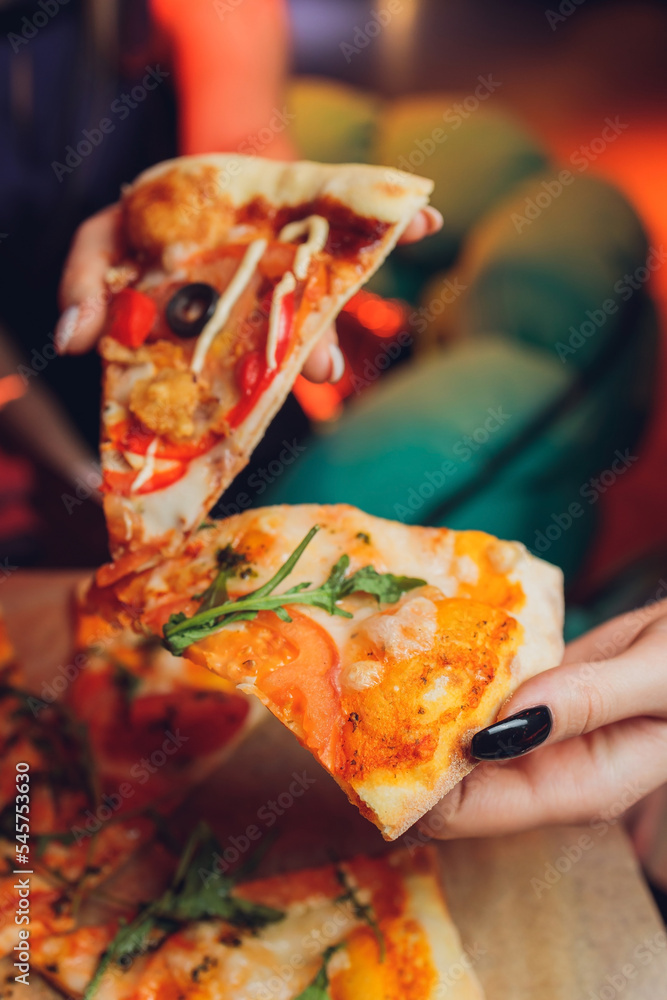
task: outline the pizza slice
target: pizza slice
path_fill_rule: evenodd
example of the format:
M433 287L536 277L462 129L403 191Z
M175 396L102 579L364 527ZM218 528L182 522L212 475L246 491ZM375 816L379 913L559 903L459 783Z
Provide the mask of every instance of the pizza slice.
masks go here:
M456 1000L483 1000L483 994L447 908L439 879L435 850L399 851L381 858L358 857L342 863L242 883L215 872L215 839L195 840L188 845L174 882L164 895L147 904L110 941L99 934L78 942L82 950L78 963L63 961L64 939L54 940L37 949L37 967L47 958L62 971L58 985L69 992L82 990L81 973L87 970L86 1000L121 1000L145 996L227 1000L388 1000L429 1000L446 994Z
M106 516L114 562L101 572L107 582L177 550L184 536L196 529L226 486L237 476L288 394L311 349L344 304L381 264L417 211L427 203L433 182L381 166L273 162L254 157L207 155L167 161L142 174L122 195L121 256L106 278L111 299L108 324L99 345L104 367L101 455Z
M229 682L193 663L172 655L155 636L141 634L121 625L112 615L108 621L91 606L87 586L81 590L75 613L76 646L78 651L73 663L80 667L68 686L62 700L75 718L87 727L89 749L94 761L100 789L116 801L116 813L133 812L150 804L169 811L221 764L265 712L260 705L243 694Z
M115 585L114 596L164 639L172 652L202 664L256 696L297 736L387 839L397 838L474 767L468 746L474 733L492 723L503 703L526 678L558 664L562 654L562 576L560 570L532 556L521 544L502 541L482 532L408 526L376 518L347 505L301 505L248 510L192 537L182 556Z
M41 938L71 931L84 901L97 892L141 847L155 837L155 823L148 816L120 817L116 806L122 797L104 798L90 761L85 731L58 701L49 705L32 693L18 668L9 665L0 676L0 956L13 955L17 940L17 868L30 874L29 932L32 945Z

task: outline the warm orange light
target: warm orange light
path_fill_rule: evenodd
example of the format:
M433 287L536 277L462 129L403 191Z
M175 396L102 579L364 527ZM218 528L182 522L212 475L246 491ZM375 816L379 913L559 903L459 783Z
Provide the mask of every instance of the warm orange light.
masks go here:
M334 420L339 417L342 411L342 397L338 387L329 383L315 384L308 381L302 376L298 376L293 390L294 394L305 413L312 420L322 422Z
M379 296L369 292L359 291L347 304L344 310L356 318L358 322L374 335L383 338L393 337L404 324L404 307L398 302L391 300L386 300Z
M0 379L0 408L12 401L21 398L25 393L27 387L19 375L13 374Z

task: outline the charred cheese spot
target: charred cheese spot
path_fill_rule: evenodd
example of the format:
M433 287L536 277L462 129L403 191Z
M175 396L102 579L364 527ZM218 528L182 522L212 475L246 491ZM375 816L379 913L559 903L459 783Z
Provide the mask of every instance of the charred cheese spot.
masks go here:
M339 763L339 772L348 779L359 778L380 768L398 770L430 760L434 756L442 728L476 709L488 686L502 673L509 675L509 666L521 636L521 627L515 619L502 610L465 598L437 600L437 629L430 649L397 656L385 653L382 658L382 683L357 689L342 687L342 709L345 719Z
M200 401L200 388L195 377L190 372L166 368L160 371L153 377L136 381L131 390L129 400L130 411L150 430L157 434L177 442L191 438L195 432L194 413Z

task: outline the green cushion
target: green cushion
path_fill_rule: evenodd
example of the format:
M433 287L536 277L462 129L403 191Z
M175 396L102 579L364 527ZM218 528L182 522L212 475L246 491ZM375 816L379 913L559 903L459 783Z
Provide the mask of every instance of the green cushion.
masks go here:
M371 94L343 84L318 78L296 77L289 84L287 95L288 110L295 116L290 125L291 136L296 145L300 158L330 163L370 162L372 145L376 123L382 104L382 100Z
M500 337L479 337L390 373L348 409L332 433L310 441L303 457L286 471L274 488L261 497L261 503L348 502L376 515L409 523L444 524L457 529L483 529L504 538L516 539L562 567L569 579L579 570L597 523L599 493L590 488L590 479L611 465L618 451L633 445L649 402L650 368L655 359L656 318L649 310L634 339L629 338L615 361L586 392L574 393L567 406L540 426L538 420L573 387L575 372L541 350ZM578 504L574 517L570 505Z
M462 99L459 95L440 94L402 98L387 104L379 120L372 156L374 161L420 174L436 181L431 203L443 213L444 227L438 235L410 248L406 255L422 262L436 262L442 266L452 261L469 229L524 178L546 168L547 156L537 143L510 117L482 103L464 119L454 108Z
M456 306L458 330L464 334L503 330L516 338L552 350L560 362L582 369L606 349L606 344L636 306L636 295L625 282L624 275L633 273L645 264L649 245L637 215L619 191L598 178L577 175L570 186L561 186L556 174L543 174L526 182L514 196L498 205L471 235L463 262L456 272L467 289ZM530 222L525 211L538 215Z

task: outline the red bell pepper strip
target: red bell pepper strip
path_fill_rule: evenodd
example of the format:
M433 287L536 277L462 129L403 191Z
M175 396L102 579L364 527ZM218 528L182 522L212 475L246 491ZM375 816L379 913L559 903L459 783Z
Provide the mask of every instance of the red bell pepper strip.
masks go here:
M185 462L178 462L173 468L156 472L138 490L134 491L134 495L143 495L163 489L178 481L186 472L189 465ZM129 496L133 494L132 486L139 473L135 471L125 472L113 470L107 470L104 475L104 479L101 489L102 493L113 493L118 495Z
M282 297L279 318L278 335L275 354L276 366L270 370L267 366L265 352L251 351L238 362L235 373L238 386L241 391L241 398L227 415L227 422L231 430L237 427L250 413L263 393L273 380L288 349L294 321L295 305L294 291Z
M146 428L137 421L133 419L122 419L108 428L109 437L118 450L140 455L145 455L156 434ZM194 458L210 450L219 435L208 431L204 436L196 441L172 442L160 438L154 457L161 459L186 460Z
M110 307L110 322L108 334L128 348L137 348L143 344L148 336L158 315L157 305L148 295L130 288L125 288L115 295Z

